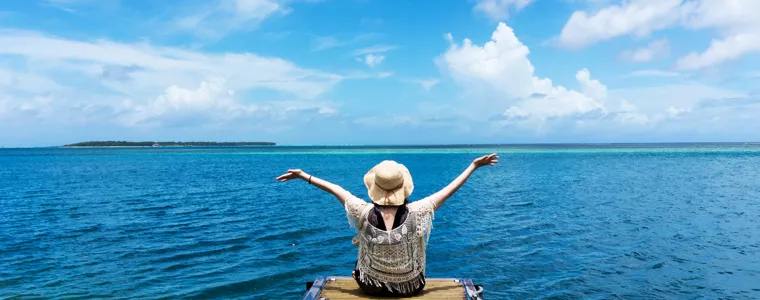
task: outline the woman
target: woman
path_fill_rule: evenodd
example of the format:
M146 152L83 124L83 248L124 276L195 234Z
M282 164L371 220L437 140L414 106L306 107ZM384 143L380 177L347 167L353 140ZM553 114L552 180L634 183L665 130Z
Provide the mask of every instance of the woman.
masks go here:
M492 166L498 162L498 157L495 153L475 159L467 169L443 189L423 199L411 203L407 200L414 188L411 175L405 166L393 161L385 160L374 167L363 177L372 203L368 203L356 197L341 187L297 169L275 178L282 182L294 179L301 179L335 196L345 208L349 222L358 232L352 243L359 246L358 258L353 272L353 276L362 290L368 294L379 296L411 296L420 293L425 285L425 251L432 224L433 214L448 198L458 190L476 169L483 166Z

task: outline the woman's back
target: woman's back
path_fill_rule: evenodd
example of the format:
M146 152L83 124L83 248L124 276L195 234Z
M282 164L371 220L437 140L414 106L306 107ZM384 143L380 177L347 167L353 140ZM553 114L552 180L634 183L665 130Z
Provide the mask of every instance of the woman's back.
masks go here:
M392 293L406 295L415 293L424 288L425 280L425 250L429 234L432 227L433 211L432 203L426 199L399 206L393 220L394 225L389 230L385 225L385 220L374 204L368 203L352 195L346 195L346 210L349 221L357 230L358 235L354 240L359 249L355 271L357 282L366 290L372 290L373 286L379 290L387 290Z

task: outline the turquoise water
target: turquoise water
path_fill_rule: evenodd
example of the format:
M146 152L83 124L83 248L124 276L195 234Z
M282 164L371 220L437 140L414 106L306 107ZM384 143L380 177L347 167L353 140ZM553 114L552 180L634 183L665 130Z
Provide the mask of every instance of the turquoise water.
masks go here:
M405 163L412 173L416 188L411 199L421 198L443 187L479 155L495 152L502 156L499 166L481 169L436 214L428 254L428 277L468 277L485 286L488 299L528 298L587 299L760 298L760 149L759 145L556 145L427 147L323 147L0 149L0 299L294 299L303 293L306 282L322 275L349 275L357 253L350 240L353 235L338 201L304 182L279 183L273 179L289 168L299 168L338 184L362 197L366 195L361 179L368 169L385 158Z

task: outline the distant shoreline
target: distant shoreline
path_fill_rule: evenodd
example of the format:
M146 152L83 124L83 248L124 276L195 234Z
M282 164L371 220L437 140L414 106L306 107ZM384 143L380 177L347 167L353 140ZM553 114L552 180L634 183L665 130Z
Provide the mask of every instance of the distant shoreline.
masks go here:
M141 142L117 141L89 141L87 142L82 142L64 145L60 147L124 147L122 148L131 147L193 147L198 146L202 147L215 146L227 146L231 147L250 146L275 146L277 143L269 142L193 142L177 142L173 141L161 142L149 142L145 141Z
M684 148L704 146L729 146L760 147L760 142L649 142L583 143L521 143L481 144L472 143L468 144L365 144L278 144L271 142L250 142L246 144L220 143L201 145L194 145L189 142L180 145L174 144L167 144L159 142L160 147L201 147L205 146L240 147L261 147L306 149L310 148L323 149L448 149L471 148L650 148L669 147ZM143 142L150 144L130 145L87 145L80 143L58 146L0 146L0 148L9 149L52 148L151 148L153 142Z

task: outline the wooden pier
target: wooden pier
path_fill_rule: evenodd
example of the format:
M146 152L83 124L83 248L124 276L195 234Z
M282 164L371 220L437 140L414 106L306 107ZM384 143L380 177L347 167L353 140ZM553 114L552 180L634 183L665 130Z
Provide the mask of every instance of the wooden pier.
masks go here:
M363 293L356 282L352 277L319 277L312 283L307 283L307 290L302 300L338 300L361 299L394 299L386 297L373 297ZM445 278L428 278L424 289L420 294L410 297L406 297L402 299L445 299L468 300L484 300L481 286L473 284L471 280L467 279Z

